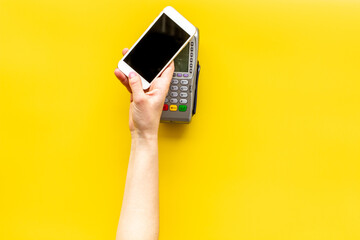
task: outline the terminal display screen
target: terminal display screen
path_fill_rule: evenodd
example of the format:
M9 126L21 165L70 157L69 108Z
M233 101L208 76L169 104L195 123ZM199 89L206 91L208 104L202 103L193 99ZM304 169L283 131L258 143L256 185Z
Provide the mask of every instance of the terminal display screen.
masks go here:
M189 58L189 44L187 44L183 49L177 56L174 61L175 67L175 72L188 72Z

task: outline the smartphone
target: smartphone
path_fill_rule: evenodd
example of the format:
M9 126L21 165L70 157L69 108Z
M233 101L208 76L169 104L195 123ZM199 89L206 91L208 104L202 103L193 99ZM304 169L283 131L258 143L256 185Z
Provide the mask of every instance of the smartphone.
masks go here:
M129 76L130 72L136 72L141 77L143 89L149 88L153 80L161 74L162 72L181 51L188 43L195 33L196 29L194 26L172 7L168 6L162 11L142 35L118 63L118 68L127 76Z

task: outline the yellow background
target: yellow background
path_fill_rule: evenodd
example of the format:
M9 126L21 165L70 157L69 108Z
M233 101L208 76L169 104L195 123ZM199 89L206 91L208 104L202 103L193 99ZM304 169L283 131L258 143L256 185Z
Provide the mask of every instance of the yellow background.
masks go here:
M200 61L202 68L199 81L198 111L190 125L161 125L159 135L161 220L160 239L260 240L279 239L289 240L318 239L360 239L360 2L347 0L285 1L246 0L198 1L124 1L106 0L98 1L0 0L0 240L114 239L122 200L129 152L128 109L129 95L113 75L123 47L130 47L162 9L167 5L173 6L200 29Z

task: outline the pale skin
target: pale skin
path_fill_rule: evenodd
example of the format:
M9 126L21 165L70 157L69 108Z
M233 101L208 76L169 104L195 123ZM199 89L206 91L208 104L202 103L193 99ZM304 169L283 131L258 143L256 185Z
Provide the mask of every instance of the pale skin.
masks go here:
M159 207L158 164L158 131L162 109L174 70L173 61L163 72L160 76L153 81L149 89L144 91L142 88L140 77L135 73L130 73L128 78L118 69L115 70L115 75L131 94L130 100L129 125L131 136L131 148L127 174L124 194L120 217L116 236L116 240L157 240L159 236ZM122 52L124 56L128 50L126 47Z

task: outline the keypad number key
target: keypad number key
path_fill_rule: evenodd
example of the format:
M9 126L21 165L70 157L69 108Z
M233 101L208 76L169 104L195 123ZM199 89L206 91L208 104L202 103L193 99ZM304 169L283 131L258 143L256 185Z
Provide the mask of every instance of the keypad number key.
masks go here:
M181 85L180 90L184 92L188 90L188 87L186 86L182 86Z
M185 98L189 95L185 92L181 92L180 95L181 98Z
M175 104L178 102L178 99L174 98L171 98L170 101L170 103Z
M189 83L188 80L182 80L180 81L181 85L187 85Z
M177 91L178 90L178 86L172 86L170 87L171 91Z
M180 104L187 104L187 99L180 99Z
M171 92L170 95L172 97L177 97L178 95L178 93L176 92Z

